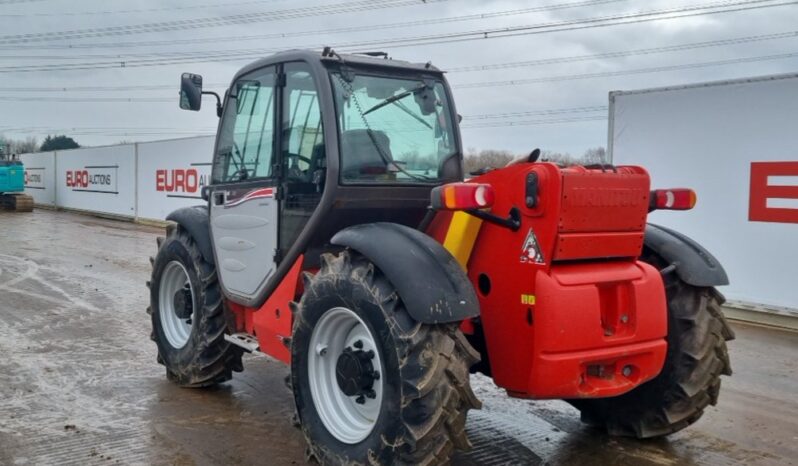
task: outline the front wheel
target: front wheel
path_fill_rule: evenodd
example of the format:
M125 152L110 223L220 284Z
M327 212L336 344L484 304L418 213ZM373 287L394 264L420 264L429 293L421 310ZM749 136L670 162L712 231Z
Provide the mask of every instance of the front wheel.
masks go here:
M224 340L224 334L230 332L230 319L225 308L214 265L204 260L195 241L179 226L169 226L167 238L158 238L158 254L151 260L153 267L150 288L150 305L146 311L151 315L152 327L151 339L156 342L158 349L157 361L166 366L167 377L181 386L190 387L205 387L229 380L233 371L242 371L241 350Z
M313 456L323 464L438 464L447 462L454 448L466 449L470 447L465 431L467 410L481 406L469 385L469 367L479 359L455 324L428 325L416 322L411 318L393 287L375 266L362 256L344 250L339 256L323 255L321 272L312 277L306 276L305 291L296 314L292 344L292 384L299 419Z
M667 435L683 429L699 419L707 406L717 404L721 383L721 375L729 376L732 372L726 342L734 338L734 334L723 316L721 308L723 296L713 288L695 287L685 283L672 271L664 276L668 309L668 351L662 372L650 381L621 396L603 399L569 400L571 404L581 411L582 420L588 424L606 429L610 435L630 436L641 438L649 438ZM643 260L660 269L666 265L664 261L650 251Z

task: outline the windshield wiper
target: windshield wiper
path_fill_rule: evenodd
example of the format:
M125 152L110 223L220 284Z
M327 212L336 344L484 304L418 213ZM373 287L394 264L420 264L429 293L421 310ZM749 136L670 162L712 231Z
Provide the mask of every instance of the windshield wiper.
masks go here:
M339 73L336 76L343 88L347 91L354 101L364 125L366 132L379 155L387 167L392 165L405 175L414 180L423 182L428 181L435 181L435 179L424 175L415 175L407 171L399 165L394 162L387 154L380 145L373 131L370 127L364 113L370 112L401 99L426 86L425 83L410 91L406 91L406 95L399 94L380 103L363 113L360 105L350 83L343 78Z
M390 97L376 104L361 114L364 116L368 114L381 108L405 98L420 90L424 89L428 85L425 83L420 83L417 87L403 92Z
M431 125L422 118L414 113L409 109L401 102L395 101L393 104L407 114L428 128L433 129Z

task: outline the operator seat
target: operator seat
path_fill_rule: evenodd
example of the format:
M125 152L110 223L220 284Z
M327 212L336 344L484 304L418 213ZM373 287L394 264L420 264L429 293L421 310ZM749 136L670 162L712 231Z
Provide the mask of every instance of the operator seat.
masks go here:
M344 178L357 179L369 174L384 174L388 172L388 164L385 159L392 163L393 159L390 149L390 138L382 131L372 130L373 140L366 129L345 130L341 135L342 164L341 169ZM379 151L375 145L375 141L379 146ZM381 156L380 149L385 157Z

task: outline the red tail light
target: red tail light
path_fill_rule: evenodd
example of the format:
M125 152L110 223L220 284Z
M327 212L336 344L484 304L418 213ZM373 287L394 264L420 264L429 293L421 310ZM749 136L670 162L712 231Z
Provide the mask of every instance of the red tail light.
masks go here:
M433 208L440 210L467 210L487 208L493 205L495 198L495 194L491 185L486 184L464 183L451 183L434 188L431 193L431 203Z
M693 208L697 202L697 198L696 194L693 190L684 188L676 188L672 189L663 189L651 191L651 210L689 210Z

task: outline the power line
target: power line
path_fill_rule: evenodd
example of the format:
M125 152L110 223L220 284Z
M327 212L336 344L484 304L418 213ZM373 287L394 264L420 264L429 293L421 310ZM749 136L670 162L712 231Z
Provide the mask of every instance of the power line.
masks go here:
M798 52L749 57L663 66L602 72L575 74L511 80L476 82L451 86L456 89L462 89L519 85L553 82L643 74L730 65L737 64L758 62L798 57ZM0 101L51 102L164 102L175 101L176 97L63 97L41 96L0 96ZM26 88L15 88L21 90Z
M715 3L677 9L647 11L637 13L542 24L436 35L344 44L338 47L340 51L377 45L390 45L395 48L411 46L453 42L556 32L674 19L713 14L746 11L772 7L798 4L798 1L764 4L759 4L773 0L748 0L743 1ZM205 52L205 56L198 56L144 59L136 60L119 60L104 62L70 63L44 65L12 66L0 67L0 73L42 71L60 71L172 65L189 63L237 61L261 56L266 53L277 51L280 49L262 49L260 50L222 50ZM309 47L317 48L322 46Z
M708 4L662 10L658 10L602 17L577 19L551 23L480 30L449 34L444 34L407 38L400 38L389 40L380 40L362 43L358 46L390 46L396 48L422 45L441 44L496 38L501 38L579 30L673 19L678 19L715 14L741 12L781 6L796 5L798 1L791 1L768 4L760 4L774 0L747 0L732 2L716 2ZM336 48L345 50L356 49L357 44L347 44ZM714 8L726 8L712 11L699 11ZM648 17L657 15L661 17Z
M61 31L8 35L0 36L0 44L15 44L33 42L79 39L171 31L195 29L262 22L318 16L324 16L336 14L397 7L443 2L449 0L425 0L422 4L417 0L358 0L322 6L306 7L214 17L210 17L185 20L176 20L118 26Z
M507 118L515 118L527 116L534 116L557 115L579 113L590 113L607 111L609 107L605 106L588 106L564 108L535 110L533 111L513 112L486 114L467 115L463 116L463 121L468 122L478 120L487 120Z
M215 134L216 128L212 127L193 128L177 127L137 127L115 126L33 126L11 127L0 127L0 132L6 132L26 134L55 133L67 133L71 135L125 136L144 135L194 135ZM607 120L605 116L592 116L531 120L495 121L486 121L486 120L538 115L562 115L578 113L606 111L608 106L590 106L554 109L541 109L523 112L465 115L463 128L501 127L510 126L521 126Z
M194 4L190 6L180 6L140 9L118 10L86 11L82 12L72 12L72 11L52 13L36 13L14 14L0 14L0 17L52 17L75 16L104 15L112 15L138 13L147 13L163 11L186 10L193 10L216 7L223 8L230 6L253 5L258 4L282 2L287 0L249 0L249 1L225 3L221 4L217 3L207 4ZM8 1L0 1L0 4L13 3L21 3L29 1L43 1L41 0L12 0Z
M575 56L556 57L534 60L495 64L474 65L462 67L443 68L448 72L452 73L490 70L495 69L506 69L518 67L529 67L610 58L615 58L695 49L791 38L798 38L798 31L788 31L788 32L732 38L651 48L609 52L598 54ZM104 86L64 86L42 87L0 87L0 92L38 92L45 93L68 92L110 92L143 91L171 89L176 89L176 84L156 85ZM206 83L206 87L226 87L228 83Z
M48 93L53 92L108 92L133 91L144 91L170 89L177 90L178 86L176 82L172 84L154 85L107 86L67 86L45 87L0 87L0 92L44 92ZM206 87L225 87L230 83L205 83Z
M21 128L0 128L2 132L25 134L58 133L66 133L73 135L118 136L165 135L215 135L215 128L199 128L195 129L185 128L167 129L152 128L98 127L23 127ZM467 123L460 126L465 129L508 127L538 125L544 125L600 121L607 121L607 116L587 116L579 117L544 119L478 123Z
M719 66L775 60L798 57L798 52L770 55L738 58L732 59L664 66L614 71L591 73L564 75L524 79L467 83L453 86L453 88L460 89L505 86L531 84L574 80L644 74Z
M607 116L587 116L585 117L562 118L556 119L524 120L520 121L496 122L463 125L460 127L466 129L477 128L485 128L508 127L520 126L541 125L546 125L568 123L600 121L607 121Z
M541 66L554 64L569 63L599 59L628 57L638 55L644 55L697 49L741 44L798 37L798 31L790 31L788 32L750 36L717 40L641 49L637 49L596 54L575 56L558 57L543 59L494 64L478 65L459 67L445 68L448 73L469 72L499 69L507 69L521 67Z
M73 97L65 97L21 96L0 96L0 101L13 102L54 102L107 103L120 103L143 102L147 103L177 101L177 97L170 98L164 97Z
M67 49L71 50L85 48L151 47L155 46L208 43L233 42L256 40L280 39L284 38L381 30L440 24L518 15L548 11L553 11L588 6L597 6L612 3L625 2L629 0L584 0L578 1L517 9L466 15L382 24L317 30L283 32L278 33L242 36L243 35L167 40L158 40L127 42L79 44L48 44L29 46L13 46L12 50L27 49Z

